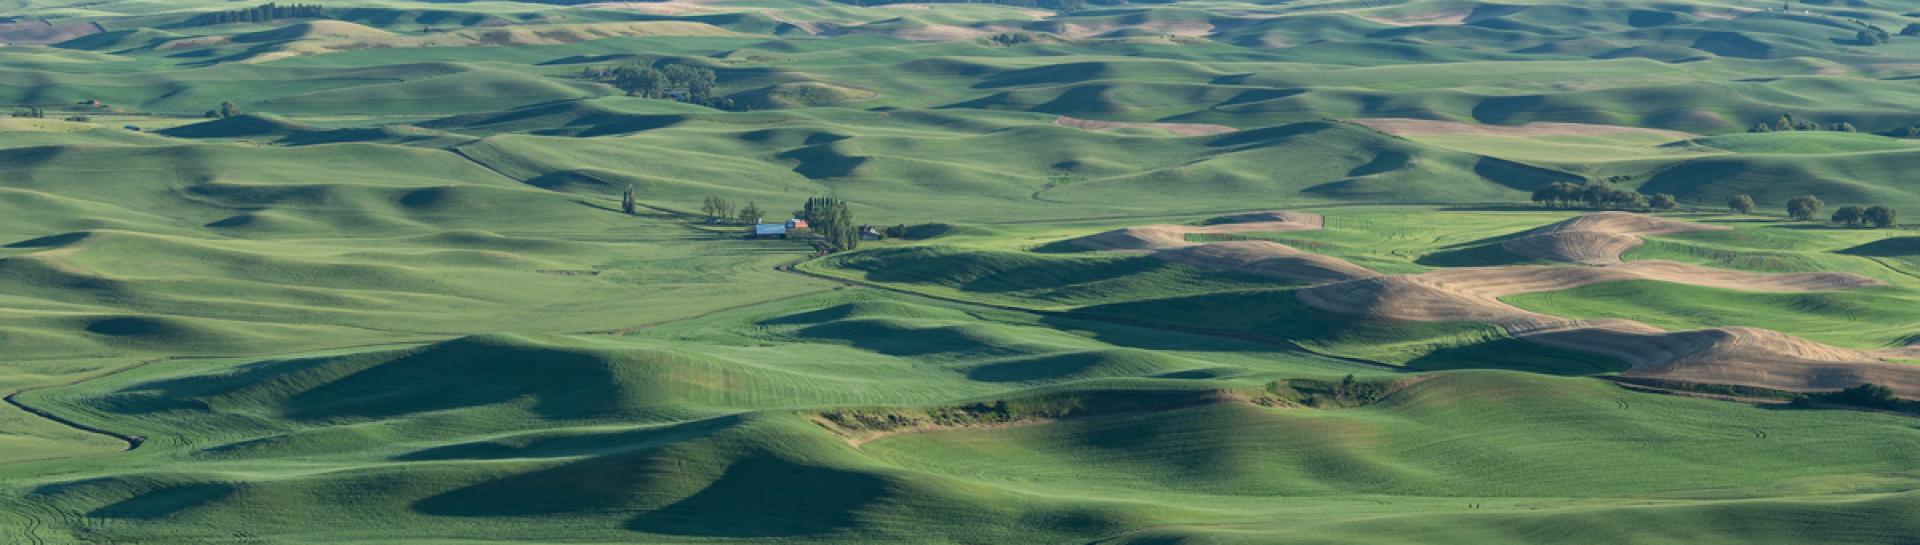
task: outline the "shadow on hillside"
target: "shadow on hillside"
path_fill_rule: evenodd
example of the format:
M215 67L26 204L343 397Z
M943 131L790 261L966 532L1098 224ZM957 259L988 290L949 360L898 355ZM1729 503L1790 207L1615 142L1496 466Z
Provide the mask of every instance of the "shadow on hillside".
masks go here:
M1565 376L1585 376L1620 372L1632 367L1627 363L1611 357L1551 348L1516 338L1503 338L1466 345L1441 348L1407 362L1404 367L1420 371L1440 371L1466 369L1499 369Z
M1899 257L1920 256L1920 236L1905 236L1879 240L1840 250L1836 253L1850 255L1876 257Z
M294 419L382 418L507 403L524 398L534 398L533 411L543 419L563 419L605 414L621 407L621 389L611 368L616 364L600 354L467 337L412 350L365 353L332 357L266 361L243 366L232 372L167 379L129 386L98 401L100 408L127 415L180 410L205 410L212 402L267 405Z
M495 479L441 493L415 502L411 509L422 514L450 517L505 517L639 513L624 524L628 530L656 534L718 538L785 538L832 534L858 525L857 514L889 494L892 484L878 475L799 463L756 449L735 455L710 444L693 443L675 447L606 455Z
M757 454L736 460L717 478L700 491L666 507L642 513L627 522L627 529L658 534L726 538L770 538L814 536L832 533L858 525L857 514L889 495L892 483L874 474L799 464L767 454Z
M90 511L85 516L100 518L145 520L163 519L192 509L217 503L234 495L239 489L233 485L222 483L198 483L166 487L140 494Z
M397 461L491 460L538 458L557 458L649 449L687 440L705 437L743 422L741 415L728 415L720 417L649 428L607 433L592 433L542 436L517 444L493 440L445 445L404 453L390 458Z

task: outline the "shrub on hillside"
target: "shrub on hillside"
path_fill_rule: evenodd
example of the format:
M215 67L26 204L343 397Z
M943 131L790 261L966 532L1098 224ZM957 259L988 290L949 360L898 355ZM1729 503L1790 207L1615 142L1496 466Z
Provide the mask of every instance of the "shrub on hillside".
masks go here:
M1797 221L1809 221L1816 217L1825 204L1817 197L1810 195L1803 195L1790 200L1787 205L1788 216Z
M208 118L217 118L221 119L234 117L243 114L242 110L236 104L231 101L224 101L215 109L205 112L204 116Z
M1863 220L1877 228L1889 228L1897 226L1897 210L1884 206L1874 206L1866 209L1863 213Z
M1752 214L1757 208L1753 199L1747 195L1736 195L1730 197L1727 204L1730 209L1741 214Z
M1865 220L1865 208L1858 205L1849 205L1838 208L1831 217L1832 223L1842 224L1850 227L1859 225Z

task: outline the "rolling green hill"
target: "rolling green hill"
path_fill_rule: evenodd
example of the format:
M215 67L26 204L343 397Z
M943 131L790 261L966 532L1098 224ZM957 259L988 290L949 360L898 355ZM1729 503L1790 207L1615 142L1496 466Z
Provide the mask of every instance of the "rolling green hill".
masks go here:
M1781 220L1788 199L1816 194L1826 207L1883 205L1920 215L1917 125L1920 1L1874 0L1791 3L1699 1L893 2L738 0L645 2L320 0L322 14L264 17L249 1L14 0L0 6L0 283L0 543L635 543L1898 543L1920 533L1920 433L1907 377L1919 362L1920 245L1912 231ZM820 238L750 239L740 217L708 218L701 204L720 198L775 223L822 195L889 236L831 252ZM1590 209L1542 207L1529 194L1561 181L1675 195L1676 209L1598 216L1629 227L1576 229ZM1515 241L1565 245L1621 258L1574 264ZM1895 399L1861 400L1825 392L1887 377ZM1774 343L1726 358L1734 331ZM1619 346L1553 341L1598 330ZM1736 193L1758 201L1754 215L1724 210ZM1819 380L1771 382L1815 363ZM1757 273L1825 281L1801 290ZM1088 237L1134 240L1113 252ZM1272 274L1307 261L1314 275Z

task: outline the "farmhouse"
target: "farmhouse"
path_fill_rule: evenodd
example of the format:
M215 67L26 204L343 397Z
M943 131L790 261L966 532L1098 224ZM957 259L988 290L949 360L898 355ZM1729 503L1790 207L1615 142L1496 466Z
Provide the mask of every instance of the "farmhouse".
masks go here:
M809 223L805 220L796 218L788 220L784 223L755 223L750 227L749 238L786 238L792 231L809 229Z

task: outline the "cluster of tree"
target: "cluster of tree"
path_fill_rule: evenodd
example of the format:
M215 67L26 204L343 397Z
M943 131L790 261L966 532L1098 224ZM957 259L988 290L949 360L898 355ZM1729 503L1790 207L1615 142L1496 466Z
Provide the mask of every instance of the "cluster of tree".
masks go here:
M904 224L898 224L884 228L883 233L886 237L893 238L904 238L908 232L908 227Z
M750 201L746 207L740 210L737 216L739 222L745 224L755 224L761 221L764 214L762 210L758 208L756 203Z
M989 43L1000 46L1007 47L1030 44L1037 42L1032 34L1024 33L1000 33L992 36L987 39Z
M1897 397L1890 387L1866 383L1850 388L1829 392L1799 394L1793 400L1793 405L1800 407L1810 407L1820 403L1905 412L1920 412L1920 402L1906 401Z
M1914 23L1906 25L1899 34L1903 36L1920 36L1920 23Z
M1880 26L1858 19L1848 19L1849 22L1862 27L1856 33L1854 41L1856 45L1872 46L1881 45L1889 42L1892 35Z
M29 107L29 108L13 112L10 116L17 118L32 118L37 119L45 117L45 110L39 107Z
M859 241L859 229L845 201L830 197L809 198L799 216L808 222L811 228L818 236L816 244L822 253L830 253L855 249Z
M223 119L237 116L243 113L239 107L234 103L230 101L223 101L216 109L210 110L204 113L204 117L211 118L219 118Z
M71 116L64 119L65 121L74 122L90 122L91 118L88 116Z
M1897 210L1884 206L1865 207L1858 205L1849 205L1837 209L1830 218L1833 223L1849 226L1871 226L1879 228L1889 228L1897 226ZM1812 221L1816 219L1824 207L1824 202L1816 196L1804 195L1788 200L1786 207L1787 215L1795 221ZM1758 209L1754 201L1749 195L1734 195L1727 200L1728 208L1740 214L1752 214Z
M1897 226L1897 210L1886 206L1879 206L1863 207L1859 205L1849 205L1838 208L1831 217L1832 222L1852 227L1869 225L1878 228L1889 228Z
M1758 123L1748 130L1752 133L1783 132L1790 131L1817 131L1824 130L1840 132L1857 132L1857 128L1849 122L1843 121L1829 124L1824 127L1820 124L1812 121L1795 121L1790 114L1783 113L1776 121L1770 124L1765 122Z
M707 214L709 220L724 221L730 221L737 217L735 213L735 206L733 202L725 198L717 196L709 196L704 199L702 210Z
M1635 190L1617 188L1603 182L1591 182L1582 186L1566 182L1555 182L1532 192L1531 200L1537 204L1567 208L1577 203L1594 208L1635 208L1645 206L1661 210L1671 209L1679 204L1672 195L1658 194L1649 199Z
M713 70L682 64L672 64L659 68L638 64L628 64L610 68L598 67L582 68L582 77L609 84L632 96L654 99L670 99L724 109L732 109L733 100L714 96L718 76Z
M280 5L273 3L269 3L249 8L203 14L189 21L190 24L205 26L212 25L238 23L260 23L286 19L325 18L329 16L325 7L315 4L300 4Z

